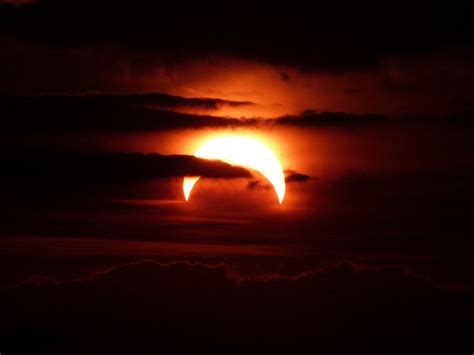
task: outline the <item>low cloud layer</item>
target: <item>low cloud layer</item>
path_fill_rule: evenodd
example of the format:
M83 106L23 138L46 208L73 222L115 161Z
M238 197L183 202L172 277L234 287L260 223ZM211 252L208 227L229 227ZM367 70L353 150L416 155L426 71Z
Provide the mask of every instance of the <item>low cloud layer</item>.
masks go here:
M436 287L429 279L403 267L373 267L359 263L341 262L326 268L290 275L278 273L253 276L236 274L227 264L213 264L186 262L163 263L152 260L142 260L98 271L90 275L62 282L46 276L34 277L15 287L1 290L0 295L2 316L0 326L7 332L15 332L28 340L19 345L23 347L42 345L49 352L57 349L61 342L79 335L88 342L80 342L98 349L93 339L108 349L123 351L125 347L171 347L175 350L182 339L191 339L194 348L197 344L234 344L237 336L239 344L256 342L268 348L290 345L293 349L299 346L327 350L353 350L366 349L368 344L378 350L391 341L409 341L413 347L413 333L424 348L438 346L436 339L449 339L448 343L463 346L470 343L470 335L466 330L472 316L472 290L468 288L455 290ZM333 341L341 336L341 328L347 341L342 344ZM55 343L44 342L49 334L54 334ZM3 342L8 350L16 344ZM31 337L22 329L27 329L37 337ZM92 314L95 322L89 321ZM117 337L124 338L118 343Z
M0 289L5 290L32 287L45 287L62 285L66 287L81 284L85 284L93 282L101 282L105 279L116 274L127 274L131 270L132 272L156 268L157 274L173 273L175 268L191 276L197 271L197 278L201 274L216 273L222 283L228 282L235 285L242 285L250 287L260 284L301 282L307 280L314 282L324 281L324 275L331 275L336 276L341 272L352 274L365 273L387 273L392 275L389 279L397 282L405 280L412 282L417 282L437 288L439 285L428 275L419 273L406 266L382 265L371 265L347 260L335 262L329 266L299 272L295 274L274 273L248 274L239 273L226 263L212 264L184 261L162 262L151 259L147 259L115 266L86 275L71 279L61 280L45 275L34 275L17 284L5 286ZM466 291L473 287L468 284L463 287ZM460 289L462 285L458 285Z

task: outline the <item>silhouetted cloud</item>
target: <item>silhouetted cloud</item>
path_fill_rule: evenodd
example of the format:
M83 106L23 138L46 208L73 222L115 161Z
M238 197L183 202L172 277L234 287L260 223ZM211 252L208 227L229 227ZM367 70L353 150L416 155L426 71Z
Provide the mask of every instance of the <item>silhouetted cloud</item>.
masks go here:
M292 126L315 127L338 126L353 126L373 124L385 121L387 117L382 115L368 114L362 115L337 112L320 112L312 110L307 110L300 115L290 116L286 116L275 119L276 124L285 126L288 125Z
M105 131L103 132L161 130L186 128L245 126L255 124L255 120L245 120L172 112L179 107L200 108L213 110L223 106L240 106L253 105L249 102L230 101L208 98L186 98L154 93L152 94L136 94L124 95L116 94L52 95L21 97L0 97L0 115L3 119L1 124L3 132L9 132L13 131L23 133L34 132L69 131Z
M237 272L229 265L225 263L211 264L199 262L178 261L166 262L160 262L153 259L145 259L134 262L118 265L75 278L63 280L59 280L54 277L43 275L33 275L18 284L3 287L3 289L12 289L31 286L42 287L61 285L79 284L99 281L117 273L128 273L128 270L153 269L157 269L158 273L165 273L169 272L173 273L173 269L181 269L185 272L191 274L197 269L197 274L216 273L221 278L221 282L225 282L229 281L237 285L246 284L250 285L264 283L297 282L307 280L324 278L326 274L332 274L337 275L342 270L347 271L354 274L359 273L372 272L377 273L386 272L393 273L392 276L409 279L423 283L428 283L436 287L437 285L429 276L418 273L405 266L399 266L389 265L383 266L377 265L375 266L358 262L354 262L349 260L339 261L327 266L316 269L308 270L292 274L277 273L245 274Z
M183 108L201 109L209 111L217 110L222 106L243 107L254 104L249 102L223 100L211 98L186 98L157 93L148 94L108 94L52 95L13 97L0 97L1 133L6 134L15 133L20 134L58 132L114 132L157 131L185 129L247 127L256 128L265 128L293 126L310 128L333 127L353 127L373 125L385 123L408 124L420 122L431 123L473 125L472 112L463 112L449 115L429 116L417 115L407 116L389 116L370 114L353 114L337 112L322 112L308 110L298 115L278 117L273 119L255 118L232 118L177 112Z
M113 105L117 107L130 106L142 106L151 108L168 109L183 107L208 109L209 110L216 110L224 106L236 107L253 105L253 102L243 101L234 101L215 98L188 98L160 93L127 94L113 93L85 93L87 94L65 95L42 95L26 97L13 97L9 99L16 102L17 105L34 103L35 101L41 104L54 104L61 105L63 101L65 105L79 105L95 107L108 106Z
M293 170L288 169L284 171L285 175L285 183L288 184L297 183L301 183L309 181L316 178L309 175L304 174L297 172ZM250 179L247 184L247 188L251 190L261 189L263 190L267 190L272 188L271 184L268 181L260 179Z
M248 189L253 190L260 189L267 190L272 188L271 184L268 183L258 179L253 179L248 181L247 186Z
M90 181L113 181L190 176L200 176L212 178L247 178L252 176L248 170L240 167L235 167L220 161L207 160L185 155L168 155L133 153L34 153L5 156L2 159L2 173L0 177L6 178L41 179L64 182L69 181L85 182Z
M293 348L299 344L314 347L315 332L331 340L326 344L323 340L316 342L319 349L335 349L335 341L341 334L340 324L351 329L344 335L352 339L363 340L363 344L353 341L340 345L352 351L358 346L365 349L366 342L372 344L382 337L381 347L390 339L409 342L413 347L413 333L419 339L432 339L433 333L463 342L471 339L467 330L473 314L472 302L473 290L468 288L456 289L439 288L429 277L402 266L374 266L348 261L340 261L324 267L291 274L277 272L254 275L248 275L236 272L227 263L183 262L161 262L153 260L140 260L105 268L101 268L87 275L64 280L46 276L34 276L22 283L0 291L1 328L8 333L28 338L20 330L26 328L33 334L54 333L56 341L79 334L82 339L98 338L102 341L124 336L125 340L120 342L107 341L107 349L123 349L124 343L136 350L138 345L156 346L156 334L160 333L159 346L176 348L180 339L193 339L192 346L196 347L196 342L226 344L244 344L255 341L255 333L267 348L289 344ZM30 339L24 344L35 345L38 339ZM422 341L423 348L433 344ZM10 342L1 342L10 349ZM90 321L93 314L95 322ZM136 340L145 337L142 342Z
M315 177L294 171L294 170L287 169L286 171L285 169L285 181L287 184L294 183L298 183L310 181L310 180L315 179Z
M280 126L293 126L306 128L339 127L357 127L370 126L387 123L388 124L408 124L419 123L473 126L474 122L472 118L474 115L473 111L460 111L449 114L435 115L392 115L370 114L358 114L339 112L321 112L313 110L307 110L298 115L284 116L265 121L265 124Z

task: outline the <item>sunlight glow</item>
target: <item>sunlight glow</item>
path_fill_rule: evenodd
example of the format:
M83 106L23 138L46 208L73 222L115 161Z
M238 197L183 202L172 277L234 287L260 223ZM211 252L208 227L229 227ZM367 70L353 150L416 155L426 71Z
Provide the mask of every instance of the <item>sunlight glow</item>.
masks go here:
M241 136L223 136L208 141L197 150L194 155L199 158L208 159L220 160L229 164L243 167L258 171L273 185L281 205L285 194L285 182L284 173L281 164L271 150L264 144L252 138ZM191 191L200 178L199 176L196 177L185 177L183 181L183 190L185 198L188 202Z

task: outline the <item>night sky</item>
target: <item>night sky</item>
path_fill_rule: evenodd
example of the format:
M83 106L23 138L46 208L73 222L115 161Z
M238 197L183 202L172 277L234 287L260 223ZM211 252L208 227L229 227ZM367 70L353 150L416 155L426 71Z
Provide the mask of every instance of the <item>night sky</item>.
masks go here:
M0 0L0 354L151 354L177 352L262 353L381 354L469 354L473 353L474 289L474 6L469 2L431 4L312 2L135 1L123 2L80 0ZM261 169L196 156L199 148L215 138L242 135L266 145L280 162L287 192L280 205L274 186ZM187 202L183 193L183 177L201 176Z

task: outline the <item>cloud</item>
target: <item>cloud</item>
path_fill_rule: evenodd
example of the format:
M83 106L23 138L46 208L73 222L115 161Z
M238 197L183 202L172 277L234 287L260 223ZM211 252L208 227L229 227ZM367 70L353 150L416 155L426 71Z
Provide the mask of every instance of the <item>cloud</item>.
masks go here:
M276 127L300 127L307 128L342 127L361 127L389 123L400 124L427 123L472 125L472 112L467 111L448 115L414 115L392 116L373 114L354 114L338 112L323 112L307 110L298 115L286 116L274 118L231 118L185 112L212 112L225 106L246 108L255 104L245 101L233 101L210 98L187 98L157 93L147 94L99 94L26 96L16 97L0 96L0 115L2 119L0 126L2 134L14 133L19 134L61 132L126 132L213 128L253 128L270 129Z
M248 102L232 101L209 98L186 98L158 93L149 94L95 94L73 95L51 95L12 97L0 97L0 115L3 119L1 124L3 132L11 132L26 133L30 132L93 131L103 132L140 131L210 128L245 127L301 126L306 127L342 126L365 125L379 122L384 120L384 116L368 115L356 115L340 113L306 111L300 115L282 117L274 119L241 119L217 117L193 114L173 111L185 108L215 110L223 106L244 107L254 104Z
M65 182L70 181L80 182L101 181L114 181L191 176L200 176L212 178L248 178L252 176L248 170L240 167L235 167L223 162L202 159L186 155L170 155L131 153L34 153L13 155L2 158L2 178L38 180Z
M32 275L20 283L3 287L3 289L11 289L29 287L42 287L94 283L103 281L121 274L139 273L143 270L155 270L157 274L172 274L178 269L184 274L194 275L199 278L209 274L217 274L211 278L221 283L229 282L234 285L246 286L250 287L260 284L279 284L306 282L318 282L326 279L327 275L338 278L342 276L361 274L364 278L371 274L375 277L383 276L387 280L399 281L404 279L425 284L429 284L435 287L445 288L443 283L438 285L430 276L415 271L406 266L400 265L374 265L348 260L336 261L324 267L302 271L293 274L277 273L246 274L237 272L229 265L223 262L215 264L211 264L200 262L181 261L161 262L150 258L118 265L75 278L59 280L54 277L43 275ZM469 289L468 285L464 285L465 289Z
M309 181L316 178L309 175L304 174L297 172L293 170L289 169L285 170L285 180L286 184L295 183L300 183Z
M448 341L449 345L464 341L470 346L472 312L472 288L437 288L430 278L402 266L374 266L348 261L339 261L328 266L292 274L285 274L280 272L251 275L236 272L226 263L182 262L161 262L147 259L99 269L87 275L62 280L46 276L34 276L22 283L0 290L2 346L9 351L24 346L41 347L46 352L73 345L76 353L91 353L78 345L86 344L102 353L106 349L115 353L170 347L175 350L187 339L195 350L197 344L225 346L247 346L256 342L266 348L280 348L285 345L331 351L344 347L344 351L367 353L367 344L375 345L378 351L390 340L413 346L414 333L424 349L433 345L433 333ZM339 343L334 341L342 336L350 341ZM54 343L45 342L48 336L54 336ZM74 341L80 335L81 342Z
M164 109L195 108L198 109L217 110L222 107L228 106L231 107L242 107L255 105L248 101L238 101L226 100L215 98L189 98L161 93L127 94L104 94L99 94L57 95L49 95L37 96L36 99L44 99L53 101L61 100L73 102L78 100L81 104L95 106L105 105L126 106L141 106L153 108Z
M411 8L399 15L433 20L430 26L416 26L410 31L394 31L395 25L385 28L390 34L373 43L356 45L357 41L373 41L373 27L380 33L378 23L357 35L358 31L377 18L364 13L339 21L339 9L318 5L318 13L335 13L337 19L322 27L306 25L315 22L313 18L306 20L305 8L296 8L294 13L276 9L275 18L257 16L253 11L258 11L253 4L238 16L235 11L225 11L226 5L213 5L210 12L199 12L199 6L165 4L158 6L140 1L130 8L122 5L106 6L100 2L71 0L67 6L58 1L48 0L29 6L3 6L0 15L0 46L4 55L0 57L0 94L23 94L96 92L141 92L156 91L185 96L209 96L255 102L253 107L220 107L218 115L236 117L293 115L307 108L328 111L395 114L452 112L461 109L472 109L473 76L472 55L472 26L466 26L472 9L452 8L453 12L432 8ZM228 28L228 18L236 15L236 23L243 23L248 15L255 30ZM437 36L440 27L443 33L449 33L459 25L463 30L453 36ZM298 24L278 27L278 32L270 31L280 21ZM213 114L217 112L194 112L188 107L179 109L188 113ZM418 33L421 27L433 35L428 42L426 33ZM212 24L216 20L226 22L221 26ZM257 41L259 33L269 38ZM272 22L267 28L258 21ZM397 24L401 23L398 16L393 17ZM116 17L107 15L113 9ZM158 14L167 13L164 20ZM361 11L358 4L353 12ZM413 39L416 43L405 47ZM331 41L331 36L342 37ZM345 26L352 22L358 22L352 26Z
M266 190L268 190L272 188L272 186L268 183L263 182L262 180L252 179L247 183L247 188L251 190L261 189Z
M274 123L278 125L287 126L317 127L338 126L355 126L373 124L382 122L388 119L387 116L371 114L366 114L362 115L336 112L320 112L312 110L305 110L301 115L286 116L275 119Z
M309 175L304 174L297 172L293 170L287 169L285 172L285 184L300 183L307 182L316 178ZM265 180L259 179L250 179L247 184L247 188L251 190L261 189L264 190L268 190L272 188L271 184Z
M173 109L186 107L193 108L199 108L211 110L217 110L222 107L226 106L235 107L250 106L255 104L248 101L234 101L215 98L188 98L160 93L128 94L102 94L67 95L49 95L37 96L36 99L51 100L52 102L61 100L73 102L78 101L85 105L97 106L104 105L127 106L132 105L163 109Z
M101 131L105 132L163 130L185 128L245 126L255 124L255 120L243 120L182 113L171 111L182 107L189 108L213 110L223 106L247 106L253 103L206 98L186 98L156 93L152 94L132 94L128 95L110 94L94 95L51 95L20 97L0 97L0 115L4 119L1 124L4 131L30 132L71 131Z

